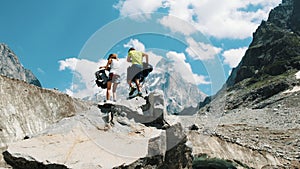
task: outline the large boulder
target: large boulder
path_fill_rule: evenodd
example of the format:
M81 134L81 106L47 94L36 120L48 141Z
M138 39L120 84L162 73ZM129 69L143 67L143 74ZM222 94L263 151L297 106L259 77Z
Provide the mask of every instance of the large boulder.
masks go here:
M36 135L31 138L9 144L7 149L3 154L5 161L15 168L22 169L40 169L52 167L57 168L91 169L98 168L123 168L137 166L150 166L154 168L191 168L192 164L191 148L186 145L186 136L180 123L175 122L163 129L161 125L155 126L164 120L165 107L162 93L158 92L149 94L149 99L143 99L143 98L125 101L114 105L107 105L93 106L88 110L70 117L64 119ZM141 124L145 122L147 125ZM152 127L150 124L154 122ZM151 120L145 120L150 118Z
M140 158L146 157L149 153L148 146L150 139L164 140L159 138L160 136L164 137L164 131L131 122L129 126L123 126L115 121L114 126L107 127L106 121L102 118L106 114L101 112L95 106L89 110L80 114L63 120L32 138L10 144L4 154L5 161L15 168L22 169L39 169L48 168L54 166L59 168L88 169L103 168L107 169L124 164L130 164ZM156 151L159 155L160 150Z
M101 109L102 112L108 112L112 111L115 113L125 113L128 119L132 119L136 122L144 124L147 126L150 126L158 128L162 128L166 126L168 124L166 120L167 115L165 102L164 97L164 93L160 90L156 90L152 92L147 96L145 98L139 97L129 100L124 100L120 102L115 103L112 107L106 107L105 105L101 105L97 106Z

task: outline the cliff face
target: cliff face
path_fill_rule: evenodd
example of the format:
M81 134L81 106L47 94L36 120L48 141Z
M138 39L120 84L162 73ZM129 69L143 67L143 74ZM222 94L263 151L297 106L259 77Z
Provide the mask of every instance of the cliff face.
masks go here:
M86 103L82 103L81 101L74 99L65 94L60 93L56 91L48 90L40 88L22 81L5 77L0 75L0 117L1 121L0 126L0 147L4 146L8 143L19 140L32 135L42 130L65 117L73 116L77 111L81 111L87 108Z
M208 149L205 154L213 157L218 156L222 158L228 157L234 161L239 161L251 168L299 168L299 154L300 114L299 104L300 100L300 36L299 32L300 28L300 21L299 17L300 3L296 0L283 0L281 4L270 12L268 20L262 22L253 35L253 40L240 63L232 72L222 90L215 95L200 103L200 109L198 113L200 128L204 133L218 137L217 142L224 141L234 147L229 148L225 146L220 146L224 151L217 153ZM247 148L252 155L247 156L245 152L241 155L236 156L237 149ZM263 155L255 163L246 157ZM200 154L205 152L199 145L196 150ZM193 144L197 144L198 140L193 140ZM234 149L236 150L229 154L225 154Z
M238 97L229 99L228 108L234 108L243 105L247 105L262 101L290 88L299 84L299 83L295 78L295 74L300 68L300 36L299 32L300 28L300 24L299 15L300 5L298 1L290 0L286 0L281 4L270 12L269 17L267 21L263 21L256 31L253 35L253 40L240 63L232 72L226 83L227 87L227 91L237 91Z
M285 73L290 70L296 69L300 70L300 39L299 32L300 28L299 11L300 6L298 1L286 0L282 4L271 11L267 21L263 21L256 31L253 35L253 40L239 65L233 71L226 84L230 87L246 79L250 80L249 85L265 79L272 76L277 76Z
M34 75L30 70L24 68L19 61L17 56L14 53L8 46L4 44L0 44L0 75L3 75L8 77L25 81L30 84L32 84L41 87L41 83L40 82Z

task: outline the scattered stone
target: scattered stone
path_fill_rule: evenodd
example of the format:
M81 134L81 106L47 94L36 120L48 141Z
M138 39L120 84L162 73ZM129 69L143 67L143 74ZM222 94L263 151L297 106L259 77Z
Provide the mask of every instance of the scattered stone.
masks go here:
M195 124L194 124L188 128L190 129L188 130L199 130L199 127Z

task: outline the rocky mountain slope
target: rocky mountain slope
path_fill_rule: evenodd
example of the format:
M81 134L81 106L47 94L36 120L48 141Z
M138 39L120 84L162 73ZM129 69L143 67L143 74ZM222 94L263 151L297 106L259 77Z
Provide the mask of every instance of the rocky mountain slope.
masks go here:
M300 6L298 2L290 0L286 0L282 4L271 11L267 21L263 21L256 31L253 35L253 40L239 65L232 72L226 83L227 87L227 91L236 91L239 93L235 93L235 98L228 97L229 99L227 106L229 108L235 108L244 105L255 104L256 102L260 102L272 96L299 84L299 83L295 78L295 74L300 68L300 47L299 20L295 19L298 15L300 8Z
M0 117L1 121L0 128L1 129L0 136L0 146L4 146L8 143L18 140L22 139L40 131L52 124L55 123L65 117L73 116L76 112L81 111L88 108L88 104L72 98L67 95L54 90L49 90L40 88L29 84L23 81L8 78L4 76L0 76L0 94L0 108L1 112Z
M147 83L149 90L152 91L158 89L163 91L164 93L167 104L167 111L171 114L181 114L184 109L191 107L197 107L197 103L205 98L207 96L202 92L200 91L197 85L188 82L176 71L176 67L181 65L175 65L171 63L165 59L161 59L155 67L156 70L151 74L149 76Z
M54 90L43 89L20 80L10 78L0 75L0 117L1 121L0 126L0 149L5 150L8 144L16 141L30 138L35 134L41 131L64 118L72 116L78 112L88 109L89 104L73 98L67 95ZM0 155L0 167L3 161Z
M256 31L253 35L253 40L241 62L232 72L222 90L218 92L215 96L209 97L200 103L201 108L197 116L201 119L198 123L202 132L218 137L219 139L236 145L241 148L248 148L252 151L255 151L273 158L273 160L266 157L259 159L267 159L269 163L262 164L249 162L247 159L242 159L237 156L223 153L217 154L207 151L207 154L212 157L225 158L241 162L252 168L299 168L300 147L299 143L300 125L299 121L300 117L299 100L300 102L300 36L299 32L300 28L300 22L299 17L300 5L299 1L293 0L284 0L281 4L270 12L269 17L267 21L263 21Z
M5 44L0 43L0 75L6 76L9 77L16 79L23 80L30 84L32 84L41 87L41 83L40 82L34 75L30 70L24 68L19 61L19 60L15 53Z

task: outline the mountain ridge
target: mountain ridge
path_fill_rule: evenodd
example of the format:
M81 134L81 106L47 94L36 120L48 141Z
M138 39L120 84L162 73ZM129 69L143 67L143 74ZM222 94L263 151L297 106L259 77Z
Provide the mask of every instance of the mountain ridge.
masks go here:
M299 168L299 139L300 131L299 118L300 112L298 103L300 102L300 80L299 76L300 70L300 38L299 34L300 26L299 14L300 4L298 0L283 0L281 4L273 9L270 13L267 21L263 21L253 34L253 39L241 61L237 67L233 69L223 88L214 96L207 97L204 101L200 103L199 117L204 119L201 123L214 123L213 129L203 125L201 127L205 130L209 130L211 134L217 136L221 139L256 151L261 151L271 153L276 160L267 165L247 165L251 168ZM210 156L214 156L210 151L205 152ZM229 159L238 159L238 157L233 157Z
M2 43L0 43L0 74L8 77L23 80L27 82L27 83L35 85L39 87L43 87L42 86L40 82L34 74L29 70L23 67L19 60L17 56L6 44Z

